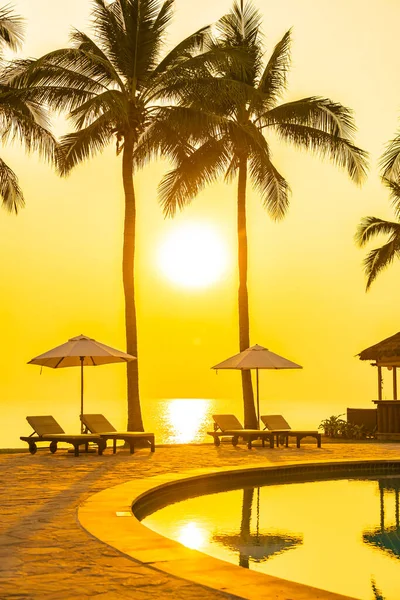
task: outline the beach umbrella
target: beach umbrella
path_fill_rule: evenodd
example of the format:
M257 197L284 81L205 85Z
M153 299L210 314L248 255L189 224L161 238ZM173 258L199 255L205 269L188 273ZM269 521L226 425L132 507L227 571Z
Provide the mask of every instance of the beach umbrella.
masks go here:
M259 369L301 369L301 366L285 358L278 355L264 347L256 344L240 353L235 355L212 367L213 369L217 370L221 369L256 370L256 389L257 411L258 427L260 418L259 401L259 377L258 373Z
M120 362L129 362L137 359L136 357L101 343L93 339L81 334L68 340L67 342L48 351L30 360L27 364L32 364L55 368L61 368L79 366L81 374L81 399L80 414L83 415L84 379L83 370L84 366L95 366ZM81 421L81 431L83 434L83 424Z

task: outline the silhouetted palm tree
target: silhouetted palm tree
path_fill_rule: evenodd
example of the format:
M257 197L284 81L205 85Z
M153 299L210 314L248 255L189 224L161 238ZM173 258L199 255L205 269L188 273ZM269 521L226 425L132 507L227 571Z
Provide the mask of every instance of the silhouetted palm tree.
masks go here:
M250 347L249 316L247 282L248 256L246 218L246 203L247 183L249 178L260 194L262 203L272 218L278 220L284 218L289 205L289 184L274 165L266 135L268 131L273 131L283 140L291 142L296 146L330 158L337 165L346 170L353 181L360 184L366 172L366 154L354 145L352 140L355 128L350 110L326 98L310 97L282 104L278 103L285 90L289 62L290 30L276 46L266 66L263 66L263 52L260 14L252 5L235 2L232 11L219 21L219 40L215 45L218 49L227 48L240 50L248 56L245 67L236 62L222 72L209 74L220 78L222 94L206 93L205 74L203 69L198 88L194 85L187 91L185 102L194 107L202 107L204 112L215 114L215 127L209 127L204 144L199 138L196 143L189 144L174 157L176 167L165 176L160 185L160 196L165 214L172 215L187 204L208 184L224 172L228 181L237 175L237 211L239 290L238 295L240 352ZM244 406L245 427L257 427L250 371L241 371Z
M123 256L123 279L125 302L127 352L138 357L134 275L135 259L136 203L133 178L136 168L142 166L151 156L159 151L165 156L179 154L183 138L178 136L176 124L180 123L180 132L195 126L196 110L178 106L182 91L190 82L190 73L207 61L207 52L200 52L208 40L208 28L203 28L181 42L163 57L161 56L166 29L171 19L174 0L113 0L93 0L93 38L75 29L72 35L73 47L54 51L35 61L25 60L18 63L11 74L14 85L30 85L33 98L47 103L55 110L68 111L77 131L63 137L61 141L58 169L62 175L68 174L73 167L104 149L113 139L116 143L117 154L122 153L122 174L125 197L125 210ZM142 418L139 398L138 360L127 364L128 400L128 430L143 430ZM150 127L156 146L146 134Z
M362 248L373 238L380 235L389 235L388 241L383 245L370 251L364 261L364 267L367 278L366 290L368 290L373 282L381 271L388 267L396 258L400 258L400 185L394 181L384 177L383 176L382 181L390 190L396 221L388 221L371 216L363 218L357 229L355 237L356 243Z
M0 133L3 143L12 142L16 140L22 142L28 151L37 150L45 158L50 159L54 158L55 140L47 129L49 125L45 111L38 103L27 98L26 90L16 90L9 85L4 77L6 70L4 58L4 49L15 51L20 48L23 38L23 19L14 13L9 6L0 8L0 60L2 64L2 70L0 70ZM12 169L0 158L0 194L3 207L10 212L17 213L19 208L24 207L24 197L16 175Z

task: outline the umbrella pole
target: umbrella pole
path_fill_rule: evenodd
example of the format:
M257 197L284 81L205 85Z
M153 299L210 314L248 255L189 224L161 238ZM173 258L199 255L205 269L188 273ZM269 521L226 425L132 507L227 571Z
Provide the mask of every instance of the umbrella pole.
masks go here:
M258 428L260 428L260 417L259 398L259 375L258 368L256 368L256 389L257 409L257 414Z
M80 356L81 368L81 400L80 417L83 415L83 402L84 386L83 369L84 357ZM84 426L82 421L81 418L80 418L81 434L85 433L84 432Z

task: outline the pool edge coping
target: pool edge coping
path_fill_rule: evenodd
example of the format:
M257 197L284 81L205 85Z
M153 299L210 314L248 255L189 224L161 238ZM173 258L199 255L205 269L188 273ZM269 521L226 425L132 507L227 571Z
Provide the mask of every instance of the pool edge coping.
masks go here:
M264 471L285 471L289 469L294 473L314 472L319 469L329 474L329 468L361 465L378 467L390 463L400 464L400 460L392 459L381 459L359 460L350 459L337 461L296 462L292 461L281 465L274 465L243 467L220 467L193 469L185 471L158 475L131 481L108 488L92 495L78 506L78 521L85 530L95 538L119 551L126 557L145 566L214 590L248 600L256 598L268 600L285 600L294 597L298 600L354 600L353 598L240 567L184 546L178 542L160 535L143 525L132 512L132 508L145 498L163 489L171 489L174 485L181 486L185 481L212 478L223 476Z

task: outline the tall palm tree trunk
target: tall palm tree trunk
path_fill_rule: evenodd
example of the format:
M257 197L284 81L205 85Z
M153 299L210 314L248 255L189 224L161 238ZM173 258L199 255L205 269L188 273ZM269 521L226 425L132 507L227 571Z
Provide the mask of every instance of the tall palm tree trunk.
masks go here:
M238 233L238 250L239 284L238 300L239 310L239 331L240 353L250 346L249 321L248 296L247 285L248 256L247 241L246 218L246 194L247 172L247 157L241 157L239 163L238 188L238 211L237 215ZM254 401L254 397L250 370L242 370L241 373L244 408L244 428L258 428Z
M124 240L123 249L123 280L125 303L125 319L127 352L138 358L137 345L137 332L134 277L136 212L135 197L133 181L133 138L127 134L124 141L122 164L122 172L125 197ZM142 419L139 395L138 360L127 363L128 430L139 431L144 431Z
M254 488L243 489L242 516L240 532L241 545L248 548L251 543L251 533L250 529L252 509L253 500L254 492ZM239 565L245 568L249 568L249 554L245 552L240 551L239 558Z

